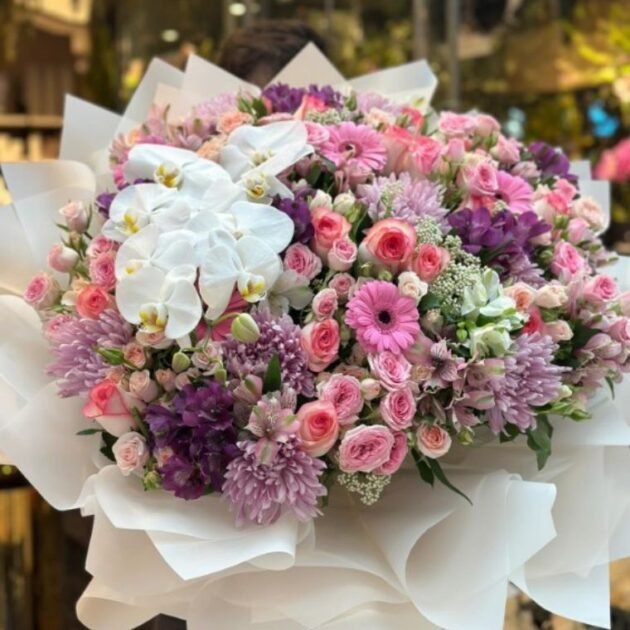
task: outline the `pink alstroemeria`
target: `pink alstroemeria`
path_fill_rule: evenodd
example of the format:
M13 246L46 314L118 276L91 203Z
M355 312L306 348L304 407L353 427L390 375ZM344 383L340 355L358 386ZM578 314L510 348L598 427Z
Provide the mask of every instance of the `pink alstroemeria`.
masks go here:
M281 444L288 442L289 438L298 431L300 424L292 410L288 408L283 408L280 402L276 399L261 399L253 409L246 429L259 438L255 447L255 454L258 462L262 464L270 464L274 459L280 448Z

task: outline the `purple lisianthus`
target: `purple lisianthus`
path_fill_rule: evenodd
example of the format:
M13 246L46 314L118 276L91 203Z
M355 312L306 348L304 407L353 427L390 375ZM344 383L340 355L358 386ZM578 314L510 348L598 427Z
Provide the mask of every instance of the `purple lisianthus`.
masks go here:
M300 88L294 88L282 83L278 83L266 87L262 93L263 98L267 98L272 105L273 113L294 113L301 105L304 96L311 96L321 101L328 107L336 109L340 109L343 104L343 96L330 86L322 86L310 85L308 89Z
M109 218L109 212L111 204L113 200L117 193L115 192L110 193L106 192L99 194L96 198L96 205L100 214L106 219Z
M561 177L573 183L577 183L577 177L569 173L570 167L570 162L563 152L542 141L537 141L529 145L528 150L531 154L534 161L544 177Z
M292 242L308 243L314 237L314 229L311 220L311 216L309 206L305 198L305 194L296 193L294 199L277 197L273 201L273 205L288 216L294 222L294 233Z
M233 423L233 395L219 383L212 381L201 386L187 385L176 395L169 408L158 403L148 407L145 416L152 438L155 453L168 453L167 457L157 457L163 461L159 467L163 488L184 499L196 499L209 490L220 492L223 485L227 466L240 452L236 445L237 429Z
M478 255L484 264L490 265L498 271L503 279L507 278L518 279L515 266L518 262L518 269L525 268L523 258L530 260L534 249L533 238L550 231L551 227L533 212L526 212L517 215L505 209L493 214L487 209L483 207L475 209L466 208L448 216L448 220L455 233L460 237L464 250L472 254Z

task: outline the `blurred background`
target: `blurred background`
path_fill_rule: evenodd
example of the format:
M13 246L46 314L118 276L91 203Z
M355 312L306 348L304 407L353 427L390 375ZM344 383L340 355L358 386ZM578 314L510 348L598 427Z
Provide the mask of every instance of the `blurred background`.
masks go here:
M561 147L573 158L590 159L597 178L611 180L613 200L613 224L606 237L611 248L630 256L630 0L176 0L0 0L0 161L47 159L57 157L65 93L71 93L119 112L126 104L152 57L157 56L181 68L191 52L214 61L224 37L263 18L297 18L310 24L326 42L331 59L346 77L426 57L441 83L433 103L437 109L467 110L474 107L492 114L501 121L505 133L523 140L540 139ZM32 492L11 466L0 467L0 630L69 630L83 627L75 620L73 605L88 580L82 566L90 527L75 514L58 515ZM575 629L583 627L545 614L525 600L511 601L505 626L511 630L536 628ZM630 629L630 566L624 564L613 567L613 623L616 630ZM0 205L10 201L0 177Z

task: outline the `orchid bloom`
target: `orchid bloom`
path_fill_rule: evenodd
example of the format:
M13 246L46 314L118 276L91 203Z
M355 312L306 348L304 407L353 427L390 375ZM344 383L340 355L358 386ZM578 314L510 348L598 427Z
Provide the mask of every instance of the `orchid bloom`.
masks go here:
M140 326L141 330L150 333L163 333L168 339L179 339L186 336L198 325L202 314L201 301L194 285L196 270L194 266L181 265L167 273L155 267L144 267L122 279L117 286L116 300L119 311L128 322Z
M215 320L223 314L232 296L235 286L243 299L252 303L263 300L282 272L282 262L277 253L262 240L253 236L245 236L237 240L228 231L218 231L211 235L211 245L207 252L200 268L199 288L202 297L207 306L206 319Z
M226 171L215 162L202 158L192 151L163 145L149 144L137 144L129 151L129 158L124 167L124 174L127 180L132 182L138 179L151 180L171 189L177 189L183 194L199 200L207 190L217 185L230 182L230 177Z
M102 230L103 235L112 240L122 242L149 224L157 210L168 206L174 202L176 197L176 191L163 186L149 183L129 186L120 191L114 198L110 207L109 218L105 223Z
M196 267L196 257L194 247L196 240L195 234L185 230L178 230L170 232L161 233L157 225L152 224L145 227L124 242L117 253L115 265L117 279L119 280L146 267L153 267L167 271L183 265Z

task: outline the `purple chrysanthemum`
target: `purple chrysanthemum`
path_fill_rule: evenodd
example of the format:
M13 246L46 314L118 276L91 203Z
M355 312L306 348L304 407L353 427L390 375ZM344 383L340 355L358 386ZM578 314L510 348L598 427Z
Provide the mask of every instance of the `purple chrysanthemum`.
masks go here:
M260 336L256 342L246 344L229 337L223 344L223 350L226 368L231 375L237 378L250 374L255 374L262 377L266 372L269 362L275 354L280 360L282 385L291 387L299 394L311 397L314 393L314 383L313 374L308 370L306 357L301 345L301 330L288 315L274 316L266 309L258 309L251 313L260 330Z
M566 368L553 364L554 356L557 346L549 336L534 333L524 334L515 339L510 354L504 358L504 373L501 378L491 379L490 384L494 394L495 406L486 413L491 430L496 433L500 433L507 423L514 424L523 432L536 425L535 408L548 404L557 396L562 383L562 375Z
M293 438L280 445L277 454L269 464L260 463L256 455L256 441L238 442L243 454L232 461L228 467L223 492L230 502L235 513L237 526L247 523L255 523L259 525L270 525L278 519L284 510L292 512L299 521L308 522L320 513L317 507L318 498L325 495L327 491L318 478L326 466L322 460L313 458L302 450L297 439Z
M276 197L273 202L274 206L286 214L294 222L294 232L292 242L308 243L312 238L314 234L314 229L311 220L311 215L308 202L305 199L305 195L296 193L293 199Z
M236 445L237 430L233 423L233 398L231 393L217 382L212 381L201 386L187 385L175 396L170 407L154 404L147 408L145 418L149 426L155 450L169 453L159 468L163 488L184 499L196 499L209 490L221 491L227 466L240 452Z
M51 340L54 361L48 366L47 373L57 378L60 395L64 397L76 396L87 393L92 387L106 378L109 366L95 350L100 347L111 348L120 348L131 340L133 332L132 326L124 320L118 312L112 309L107 309L97 319L81 318L72 318L62 324Z
M448 210L442 206L444 190L439 184L424 180L413 179L408 173L404 172L397 176L393 174L388 177L378 177L370 184L361 185L358 189L360 200L368 206L368 214L373 221L391 217L402 219L415 226L422 217L431 217L442 225Z

